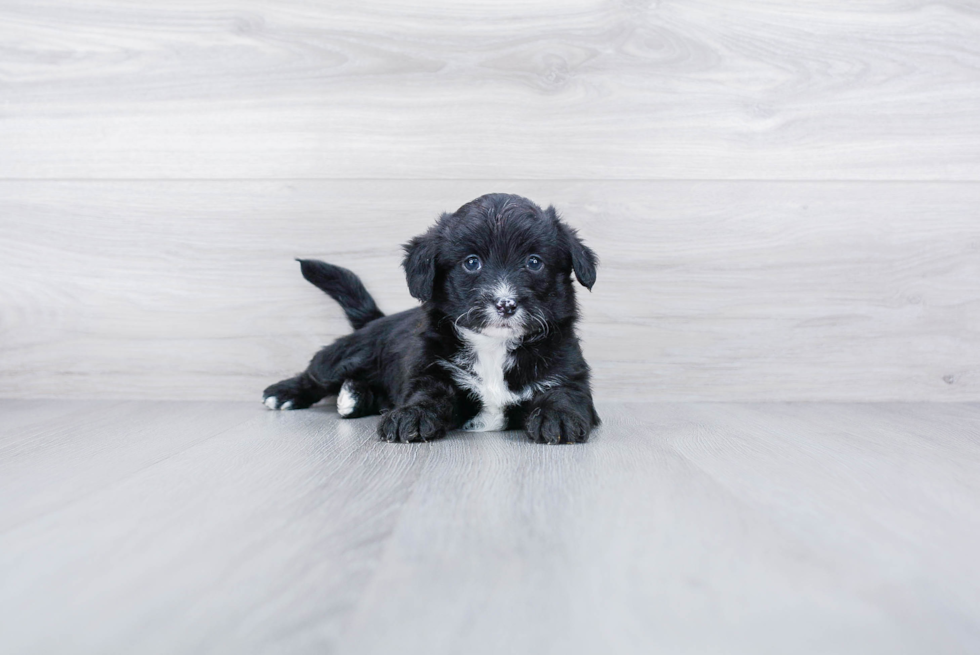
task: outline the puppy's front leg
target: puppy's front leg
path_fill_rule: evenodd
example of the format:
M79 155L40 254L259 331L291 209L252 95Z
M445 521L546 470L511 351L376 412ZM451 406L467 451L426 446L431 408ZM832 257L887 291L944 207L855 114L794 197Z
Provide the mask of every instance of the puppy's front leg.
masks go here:
M378 431L381 439L390 442L401 442L428 441L444 437L447 431L455 428L455 411L456 390L451 384L433 377L427 376L410 381L412 392L405 403L384 414L379 422Z
M600 421L593 404L591 395L587 390L567 389L553 389L542 394L532 400L525 419L525 429L529 439L539 443L556 444L561 443L584 442L588 440L592 428L598 425Z

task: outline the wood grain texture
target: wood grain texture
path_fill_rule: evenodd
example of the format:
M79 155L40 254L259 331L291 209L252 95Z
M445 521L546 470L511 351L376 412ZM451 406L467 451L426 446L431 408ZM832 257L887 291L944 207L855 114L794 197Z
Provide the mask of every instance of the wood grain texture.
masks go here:
M714 652L737 653L972 653L980 649L980 449L978 404L755 404L599 403L605 424L586 446L548 447L527 443L519 433L453 434L440 443L404 445L381 444L374 435L376 419L341 421L330 406L277 414L250 403L77 403L0 401L0 482L0 651L22 653L324 652L337 653L589 653ZM72 482L58 480L71 462L78 464Z
M319 652L338 639L341 618L358 600L418 472L417 460L427 458L427 450L393 451L366 435L366 426L343 423L321 411L275 415L241 404L141 403L143 414L115 412L112 403L97 403L112 424L49 419L44 409L34 413L48 428L2 464L20 475L9 503L0 508L4 526L0 529L0 608L0 648L5 652L124 652L131 648L145 653L258 651ZM79 463L72 486L57 479L68 462ZM126 444L125 448L90 448L92 440ZM197 443L189 443L187 425L196 421ZM138 468L131 466L137 456L154 463ZM30 521L23 518L24 507L34 510Z
M220 432L231 430L244 420L240 409L226 405L213 407L200 403L181 409L173 404L153 404L130 402L48 401L40 412L35 404L28 404L27 416L34 418L27 429L12 425L7 417L0 421L0 427L7 435L0 447L0 530L8 529L29 517L54 510L113 484L120 479L142 470L192 447ZM44 461L45 476L37 478L35 469L24 464L32 459ZM3 414L18 414L21 408L5 404ZM120 424L132 428L119 430Z
M790 3L773 0L675 2L555 0L463 4L442 0L309 3L300 0L148 3L122 0L5 2L0 9L2 112L0 120L0 178L96 178L739 179L885 179L980 180L980 10L967 0L938 3L918 1Z
M0 182L0 277L13 283L0 285L0 395L14 397L253 399L271 382L303 368L315 349L349 330L337 305L303 280L293 257L317 256L357 271L387 313L413 306L400 269L399 244L423 230L441 213L487 191L510 190L558 207L603 259L594 292L579 295L585 313L581 332L600 398L699 400L980 400L980 227L980 185L969 183L511 182L479 181Z

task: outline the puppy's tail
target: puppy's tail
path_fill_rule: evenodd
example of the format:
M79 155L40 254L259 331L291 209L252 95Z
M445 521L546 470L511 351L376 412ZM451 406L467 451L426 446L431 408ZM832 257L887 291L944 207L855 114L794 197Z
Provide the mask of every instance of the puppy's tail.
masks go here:
M347 269L316 260L296 259L300 264L304 278L326 293L340 304L353 328L357 330L372 321L384 316L360 280L354 273Z

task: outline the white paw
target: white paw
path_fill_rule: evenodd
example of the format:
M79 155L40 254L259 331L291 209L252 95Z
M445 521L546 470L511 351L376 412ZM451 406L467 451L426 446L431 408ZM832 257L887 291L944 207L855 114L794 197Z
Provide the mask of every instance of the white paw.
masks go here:
M351 415L356 407L358 399L357 395L353 392L353 385L350 380L346 380L343 384L337 398L337 408L338 414L342 417L347 417Z
M264 401L265 406L272 410L289 410L293 408L293 401L290 400L285 402L280 405L277 396L268 396Z

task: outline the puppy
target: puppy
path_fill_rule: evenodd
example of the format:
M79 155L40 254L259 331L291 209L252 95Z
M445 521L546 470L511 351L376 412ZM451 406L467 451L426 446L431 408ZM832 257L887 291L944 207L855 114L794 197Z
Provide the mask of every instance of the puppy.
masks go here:
M338 414L347 418L383 413L378 429L381 439L390 442L428 441L442 437L450 430L482 431L523 428L531 440L542 443L584 442L599 421L591 396L590 373L575 333L578 312L571 274L590 291L596 279L597 257L549 206L545 211L524 197L491 193L467 203L453 214L443 214L434 226L405 245L404 267L411 295L423 302L420 307L385 317L355 274L345 269L314 260L300 260L303 277L337 300L355 331L319 351L303 374L274 384L264 391L264 403L271 409L306 409L325 396L337 394Z

